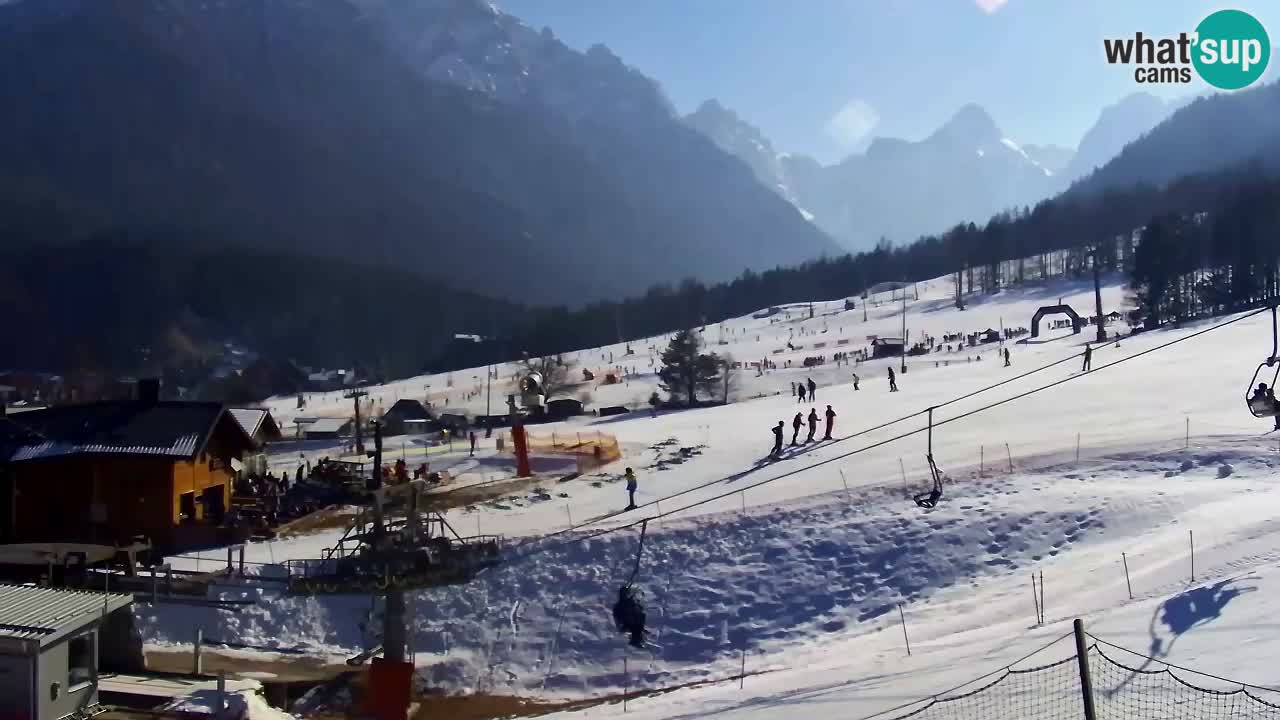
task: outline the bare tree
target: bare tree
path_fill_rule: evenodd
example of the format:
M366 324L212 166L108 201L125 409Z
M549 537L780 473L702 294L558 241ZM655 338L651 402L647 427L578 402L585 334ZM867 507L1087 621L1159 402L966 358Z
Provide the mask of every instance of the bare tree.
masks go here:
M727 354L719 357L720 366L721 392L721 400L723 404L728 404L732 396L738 388L738 371L734 366L734 362L731 355Z
M549 401L553 396L564 393L574 384L570 379L570 371L572 367L572 363L565 361L562 355L554 355L535 358L525 358L522 362L525 375L536 372L541 376L542 393Z

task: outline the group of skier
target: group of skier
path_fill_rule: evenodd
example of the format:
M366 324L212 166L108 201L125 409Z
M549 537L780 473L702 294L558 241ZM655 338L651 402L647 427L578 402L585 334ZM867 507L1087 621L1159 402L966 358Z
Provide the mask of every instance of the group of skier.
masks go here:
M774 446L770 456L777 457L782 451L784 440L785 422L780 419L773 429L774 437ZM815 408L811 408L807 416L808 432L803 444L807 444L817 441L815 437L819 420L819 416ZM790 446L798 446L802 444L799 439L799 434L805 423L806 419L802 412L797 412L792 420L793 434ZM831 440L834 421L836 414L831 405L827 405L825 413L825 433L821 440Z
M792 393L797 399L797 404L804 402L807 399L812 402L816 397L816 384L810 377L804 382L791 382Z

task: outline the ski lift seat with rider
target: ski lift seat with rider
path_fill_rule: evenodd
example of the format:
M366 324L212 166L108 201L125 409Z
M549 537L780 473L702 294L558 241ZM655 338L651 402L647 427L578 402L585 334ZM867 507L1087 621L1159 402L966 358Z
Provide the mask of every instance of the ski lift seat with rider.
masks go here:
M1277 324L1277 306L1273 304L1270 308L1272 316L1273 346L1271 355L1257 367L1246 393L1246 404L1253 417L1264 418L1280 416L1280 406L1277 402L1275 395L1276 384L1280 379L1280 358L1277 358L1280 342L1280 331ZM1258 381L1269 376L1270 383Z
M942 474L935 463L932 453L932 416L933 408L928 409L928 442L927 459L933 483L932 488L928 491L913 495L913 500L918 507L925 509L935 508L943 493Z
M629 644L634 647L643 649L645 645L646 631L646 614L639 596L640 592L634 585L639 570L647 527L647 520L642 521L639 545L633 570L626 583L620 586L617 600L611 610L617 632L630 634Z

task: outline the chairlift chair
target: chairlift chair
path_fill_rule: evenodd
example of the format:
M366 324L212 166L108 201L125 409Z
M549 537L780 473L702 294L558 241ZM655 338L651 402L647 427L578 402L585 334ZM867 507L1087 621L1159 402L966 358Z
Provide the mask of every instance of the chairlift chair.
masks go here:
M645 631L646 615L640 596L640 591L634 585L640 566L647 527L647 520L642 522L638 549L633 570L626 583L620 586L617 600L612 609L613 619L618 632L630 634L629 644L638 648L645 648Z
M932 488L928 491L913 495L913 500L918 507L925 509L931 509L935 507L942 496L943 491L942 484L942 474L935 463L932 453L932 429L933 423L932 419L933 407L928 409L928 440L927 459L933 483Z
M1272 317L1273 343L1272 353L1255 371L1245 396L1247 407L1253 416L1259 418L1268 418L1280 415L1280 405L1277 405L1275 394L1276 383L1280 380L1280 360L1277 356L1280 342L1280 334L1277 323L1277 307L1274 303L1270 308ZM1270 375L1270 382L1267 386L1267 392L1259 393L1259 380Z

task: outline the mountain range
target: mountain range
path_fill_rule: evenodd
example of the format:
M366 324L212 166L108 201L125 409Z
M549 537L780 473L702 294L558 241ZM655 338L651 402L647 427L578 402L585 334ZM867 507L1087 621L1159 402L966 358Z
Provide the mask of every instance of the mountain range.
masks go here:
M864 153L853 155L833 165L823 165L809 157L778 152L761 131L715 100L708 100L684 118L685 123L710 137L720 148L740 158L764 184L795 205L817 225L851 249L868 249L884 238L903 243L965 221L981 222L1001 211L1028 206L1067 189L1074 182L1110 160L1127 144L1151 130L1179 106L1146 93L1135 93L1104 109L1076 150L1052 145L1021 144L1008 137L984 108L971 104L963 107L939 129L921 141L876 137Z
M161 228L186 242L353 258L373 267L404 268L456 287L538 303L574 303L638 293L652 285L689 276L714 281L836 252L839 246L783 199L762 186L742 164L680 121L657 85L599 45L581 54L477 0L255 0L243 2L189 2L185 0L22 0L0 6L0 106L23 111L0 113L0 238L10 245L72 241L104 228Z

